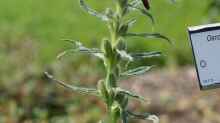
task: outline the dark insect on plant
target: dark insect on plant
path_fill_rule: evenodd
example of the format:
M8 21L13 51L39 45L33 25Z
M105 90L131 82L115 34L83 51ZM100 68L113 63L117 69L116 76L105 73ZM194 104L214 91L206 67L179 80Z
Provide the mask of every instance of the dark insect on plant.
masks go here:
M148 0L142 0L143 3L146 9L149 10L150 9L150 5Z
M128 109L128 103L130 99L136 99L142 101L146 101L143 97L128 90L123 89L117 85L122 79L127 77L140 75L145 73L152 69L154 65L136 67L138 68L128 69L129 63L133 63L144 59L148 59L153 57L157 57L161 56L161 52L156 51L146 52L128 52L126 39L130 37L138 37L147 39L150 38L157 38L165 40L169 42L171 41L167 37L162 35L159 33L133 33L128 30L135 24L136 18L126 19L128 14L134 11L137 11L146 16L150 18L153 23L154 21L153 17L147 9L151 8L149 6L148 0L113 0L115 4L115 8L107 8L105 12L101 13L91 8L86 4L84 0L79 0L81 8L82 8L88 13L100 19L105 22L109 30L110 34L108 38L104 38L101 44L101 48L88 48L84 46L81 42L73 40L67 40L72 44L72 48L65 51L58 56L59 58L63 56L68 53L75 53L79 52L85 54L91 55L98 58L103 61L105 68L105 78L97 82L97 88L90 88L80 87L69 85L64 82L54 79L53 76L46 72L47 77L65 87L76 92L84 94L94 95L101 99L105 102L108 112L107 118L100 121L100 123L119 123L117 122L128 123L128 119L136 119L151 120L155 123L159 123L159 118L155 115L148 113L142 114L138 114L134 113Z

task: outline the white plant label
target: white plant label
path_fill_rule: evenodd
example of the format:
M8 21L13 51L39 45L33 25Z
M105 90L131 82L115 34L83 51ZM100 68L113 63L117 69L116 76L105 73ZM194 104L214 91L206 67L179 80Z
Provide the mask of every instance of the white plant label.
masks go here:
M199 26L190 27L188 28L192 47L196 66L200 89L204 90L205 89L216 88L220 87L220 23L216 24L211 24Z

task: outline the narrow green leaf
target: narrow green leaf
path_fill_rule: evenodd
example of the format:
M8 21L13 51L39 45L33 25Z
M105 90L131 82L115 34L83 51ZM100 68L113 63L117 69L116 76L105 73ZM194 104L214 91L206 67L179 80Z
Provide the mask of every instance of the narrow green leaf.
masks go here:
M125 94L130 97L143 101L147 101L145 98L134 93L127 90L126 90L119 88L115 88L116 92L118 92L124 94Z
M72 44L73 47L71 49L65 50L66 51L59 53L61 54L58 54L57 58L59 59L64 56L70 53L74 53L76 52L89 54L97 57L101 59L105 58L104 57L103 53L98 49L96 48L90 48L92 49L83 46L81 42L76 41L67 39L64 40L67 41Z
M114 13L112 9L108 8L106 8L105 11L105 15L107 16L108 20L115 18L114 17Z
M136 60L147 58L158 57L159 57L163 54L162 53L157 51L152 51L154 52L144 52L134 53L130 53L131 56Z
M70 85L65 83L65 82L55 79L52 75L47 72L43 73L51 80L57 83L70 90L76 92L84 94L88 94L92 95L99 96L99 94L97 90L98 89L89 88L79 87Z
M144 15L145 15L150 18L150 19L153 25L154 23L155 25L155 21L154 18L150 12L143 8L137 6L133 4L129 4L128 6L134 10L138 10L139 11Z
M153 25L154 23L155 25L155 20L152 14L145 9L138 7L140 8L136 8L144 15L145 15L150 18L150 19Z
M159 118L155 115L151 115L147 118L145 119L153 121L153 123L159 123Z
M74 53L76 51L73 49L70 49L66 50L62 52L57 55L57 59L61 59L62 57L68 55L66 54Z
M134 60L132 56L128 54L125 50L117 50L117 51L121 57L121 58L125 60L132 61Z
M101 53L101 51L99 49L95 48L88 48L84 46L83 45L81 42L67 39L64 40L69 42L73 45L73 49L75 49L80 52L85 53Z
M133 69L127 71L121 74L123 76L134 76L141 75L147 72L153 68L155 66L143 66Z
M92 9L86 4L84 0L80 0L80 6L88 13L98 18L99 18L104 21L108 21L109 20L107 16L96 11Z
M128 29L128 25L126 24L125 24L121 26L120 27L118 31L118 35L125 35L127 33Z
M132 118L136 119L149 120L153 121L153 123L159 123L159 118L155 115L149 114L151 113L140 114L136 114L130 111L127 111L128 116L130 116Z
M124 39L123 38L119 38L121 39L118 39L117 47L115 47L119 50L126 50L127 49L127 45Z
M134 0L130 2L130 5L136 7L142 3L141 0Z
M148 118L151 114L149 113L141 114L137 114L130 111L127 111L128 116L133 117L131 118L142 119Z
M126 22L126 26L127 24L129 29L131 27L136 23L137 20L133 18L134 19L130 19Z
M97 87L100 94L106 102L108 101L109 97L108 91L105 85L105 81L104 80L100 80L99 82L98 80L98 86Z
M118 53L122 59L126 61L133 62L137 60L141 60L145 58L149 58L162 56L160 55L163 53L155 51L149 52L144 52L132 53L128 53L124 50L117 50Z
M167 41L172 44L174 43L167 37L159 33L128 33L124 36L131 37L137 37L150 38L156 38L163 39Z

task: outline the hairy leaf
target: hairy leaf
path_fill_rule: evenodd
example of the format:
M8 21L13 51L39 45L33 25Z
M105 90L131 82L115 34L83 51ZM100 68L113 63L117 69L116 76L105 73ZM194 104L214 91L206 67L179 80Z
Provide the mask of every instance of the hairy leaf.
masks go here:
M141 0L132 0L134 1L130 2L130 5L134 7L138 7L141 3Z
M79 51L83 53L101 53L101 51L99 49L95 48L90 48L92 49L84 47L81 42L67 39L64 41L68 41L73 45L73 49L76 49L74 50Z
M121 93L133 98L143 101L147 101L144 97L140 96L139 95L134 93L127 90L122 89L118 87L114 89L117 91L115 92Z
M158 57L159 57L163 54L160 52L154 51L152 52L144 52L134 53L130 53L131 56L136 60L147 58Z
M151 115L150 113L140 114L136 114L132 112L128 111L127 110L127 114L132 118L136 119L149 120L153 121L153 123L159 123L159 118L155 115Z
M143 74L147 72L155 66L142 66L134 69L132 69L127 71L121 74L123 76L135 76Z
M126 22L126 26L127 24L129 29L131 27L136 23L137 20L133 18L134 19L130 19Z
M92 9L86 4L84 0L80 0L80 6L88 13L99 18L104 21L108 21L109 20L107 16Z
M118 39L117 47L115 47L119 50L126 50L127 48L127 46L125 40L123 38L119 38L121 39Z
M108 102L109 96L107 89L105 85L105 81L104 80L100 80L99 82L98 80L98 86L97 87L100 94L104 99L107 103L107 100Z
M131 37L137 37L150 38L158 38L163 39L167 41L172 44L174 43L167 37L159 33L128 33L124 36Z
M105 14L108 18L109 19L113 19L114 17L114 12L111 10L113 9L107 8L106 7Z
M47 72L45 72L45 74L48 78L57 83L70 90L76 92L84 94L88 94L92 95L99 96L99 94L97 90L98 89L89 88L79 87L70 85L65 83L65 82L55 79L52 75Z
M127 33L128 29L128 25L127 24L123 24L125 25L120 26L118 33L118 35L125 35Z
M160 55L163 53L155 51L149 52L144 52L132 53L128 53L124 50L117 50L117 51L123 60L128 61L130 61L127 63L133 62L137 60L141 60L145 58L149 58L162 56Z
M138 6L132 5L134 4L129 4L128 6L134 10L138 10L139 11L144 15L145 15L150 18L151 21L154 25L155 23L155 22L154 18L150 12L149 12L145 9Z
M76 52L89 54L93 55L101 59L105 58L104 57L103 53L98 49L94 48L90 48L92 49L83 46L82 43L77 41L67 39L64 41L67 41L71 43L73 47L73 48L66 50L63 52L59 54L58 54L57 58L59 59L69 53L74 53Z
M117 51L120 55L122 59L130 61L133 61L133 57L130 55L124 50L117 50Z
M57 59L61 59L62 57L68 55L66 54L74 53L76 51L73 49L70 49L66 50L62 52L57 55Z

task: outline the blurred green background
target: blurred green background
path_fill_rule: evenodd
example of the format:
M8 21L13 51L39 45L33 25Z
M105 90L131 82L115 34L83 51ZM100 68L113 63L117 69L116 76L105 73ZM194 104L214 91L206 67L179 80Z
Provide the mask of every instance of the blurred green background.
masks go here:
M39 45L40 49L40 53L38 61L42 63L48 63L53 61L58 52L62 50L64 43L61 39L75 39L80 40L87 45L92 45L100 42L100 40L108 34L104 24L96 18L89 15L80 9L77 1L69 0L58 1L54 0L37 0L39 1L27 0L18 1L12 0L7 0L0 3L1 8L0 31L1 31L0 36L1 41L6 42L18 42L29 38ZM171 46L156 40L150 41L145 41L142 39L134 39L129 42L131 46L137 49L139 48L144 49L159 49L165 52L169 57L163 62L174 62L181 65L184 64L190 64L192 60L190 55L191 51L189 45L187 33L187 27L191 25L195 25L207 23L207 8L211 1L195 1L185 0L183 1L179 0L175 5L170 3L168 0L151 1L152 10L151 11L156 19L156 23L154 27L154 30L168 36L175 42L175 46ZM141 32L147 32L152 31L152 26L149 19L139 14L135 14L138 20L134 30ZM110 4L111 5L111 1L93 2L92 0L88 0L92 7L93 7L100 11Z
M71 84L94 86L97 80L103 77L103 67L100 62L93 58L76 54L66 57L61 60L56 59L56 55L70 46L60 39L74 39L82 41L87 47L95 47L99 46L101 40L108 35L107 29L103 22L94 17L90 16L81 9L78 4L78 0L1 0L0 3L0 93L0 123L21 123L25 122L30 123L34 122L39 123L55 122L64 123L72 122L81 123L94 123L105 115L100 115L105 111L103 104L92 97L86 97L66 91L62 88L58 87L45 78L43 74L44 71L50 71L59 78L63 80L76 82ZM154 39L142 39L134 38L128 40L129 50L148 50L146 51L156 50L163 51L165 57L145 61L137 64L157 64L165 69L174 68L180 70L185 67L193 65L192 55L188 36L187 27L193 25L208 24L206 23L216 22L220 19L219 12L219 0L178 0L174 5L168 0L152 0L150 2L152 7L151 12L154 16L157 22L153 26L148 18L137 13L130 15L135 16L138 20L134 27L131 31L138 32L159 32L169 37L175 42L173 46L162 40ZM105 7L113 5L111 0L96 1L94 0L86 0L92 7L100 11L104 11ZM82 80L85 83L77 83ZM98 104L101 109L97 108Z

